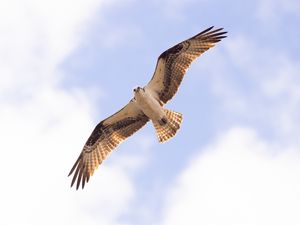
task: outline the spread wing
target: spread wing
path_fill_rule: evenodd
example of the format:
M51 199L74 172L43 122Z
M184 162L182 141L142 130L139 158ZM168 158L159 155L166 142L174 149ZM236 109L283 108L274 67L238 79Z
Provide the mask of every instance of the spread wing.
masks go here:
M77 179L76 189L78 189L81 183L83 189L86 182L88 182L90 177L101 163L114 148L123 141L145 125L149 120L149 119L141 110L136 107L134 102L130 101L126 106L119 111L113 115L104 120L97 125L91 134L84 146L82 151L74 165L71 170L68 176L75 172L72 180L71 188Z
M214 44L227 36L223 36L228 32L222 32L223 28L215 29L213 31L213 27L211 27L194 36L180 43L165 51L159 56L154 74L151 80L145 87L151 89L158 97L164 104L173 97L177 91L180 84L187 70L193 61L203 53L215 45Z

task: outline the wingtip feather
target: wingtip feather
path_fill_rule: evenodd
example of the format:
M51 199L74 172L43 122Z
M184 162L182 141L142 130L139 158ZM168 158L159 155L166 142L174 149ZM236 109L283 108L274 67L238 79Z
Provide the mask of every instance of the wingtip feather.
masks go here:
M81 153L76 161L73 166L68 175L68 177L73 173L77 166L82 156L82 153Z
M77 166L77 167L75 172L71 183L71 188L73 186L78 176L78 172L80 172L81 163L76 164Z
M78 188L79 188L82 177L83 171L83 167L80 171L77 179L76 190L78 190Z
M208 32L214 28L214 26L212 26L202 31L195 36L198 36L207 32Z
M215 37L221 35L223 35L227 33L226 31L223 31L223 28L218 28L213 30L214 26L212 26L202 31L196 35L190 38L190 39L199 38L208 38Z

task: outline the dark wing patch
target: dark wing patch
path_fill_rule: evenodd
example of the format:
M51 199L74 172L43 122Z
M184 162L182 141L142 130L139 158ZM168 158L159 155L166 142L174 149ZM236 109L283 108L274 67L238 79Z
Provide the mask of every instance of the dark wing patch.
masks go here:
M140 111L136 113L121 113L125 110L128 105L112 116L101 122L97 125L88 139L82 151L74 165L71 170L68 176L69 176L75 171L72 181L71 186L72 187L76 181L76 189L78 189L81 183L82 187L83 188L93 174L96 169L113 149L119 144L134 133L145 125L150 119ZM115 116L116 120L113 120ZM107 123L108 120L111 123Z
M169 49L164 52L159 56L154 74L151 80L147 85L146 88L149 88L157 93L160 100L165 103L169 100L175 95L182 80L187 70L193 61L203 53L215 45L214 44L227 36L223 36L228 32L222 32L223 28L212 30L213 26L207 29L189 39L182 42Z
M178 44L173 47L162 53L159 57L160 58L166 59L168 55L174 54L172 55L174 55L180 52L184 46L184 45L180 43Z

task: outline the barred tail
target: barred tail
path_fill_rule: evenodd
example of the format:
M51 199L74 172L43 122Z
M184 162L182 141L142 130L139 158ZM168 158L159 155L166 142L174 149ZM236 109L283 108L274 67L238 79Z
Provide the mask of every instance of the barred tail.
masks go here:
M166 116L166 118L164 118L160 121L156 122L154 122L154 126L156 130L157 136L159 140L159 142L164 142L171 138L171 137L175 136L176 133L179 128L183 118L181 113L179 113L166 109L164 109Z

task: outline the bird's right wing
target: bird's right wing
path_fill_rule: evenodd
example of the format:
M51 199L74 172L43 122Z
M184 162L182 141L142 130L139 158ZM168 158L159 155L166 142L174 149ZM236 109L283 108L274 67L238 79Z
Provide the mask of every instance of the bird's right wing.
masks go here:
M93 174L95 170L102 162L113 149L120 143L130 136L146 124L150 119L139 109L137 107L134 102L130 101L126 106L116 113L99 123L95 128L84 146L82 151L74 165L71 170L68 176L69 176L75 171L72 181L71 185L72 187L77 179L76 189L78 189L81 183L84 189L85 184Z
M215 29L211 27L198 34L176 45L162 53L158 58L156 68L153 76L151 80L147 85L146 88L150 89L152 92L157 94L158 99L164 103L168 101L174 96L178 89L187 70L193 61L201 55L206 51L214 46L218 42L225 37L226 32L223 31L223 28Z

